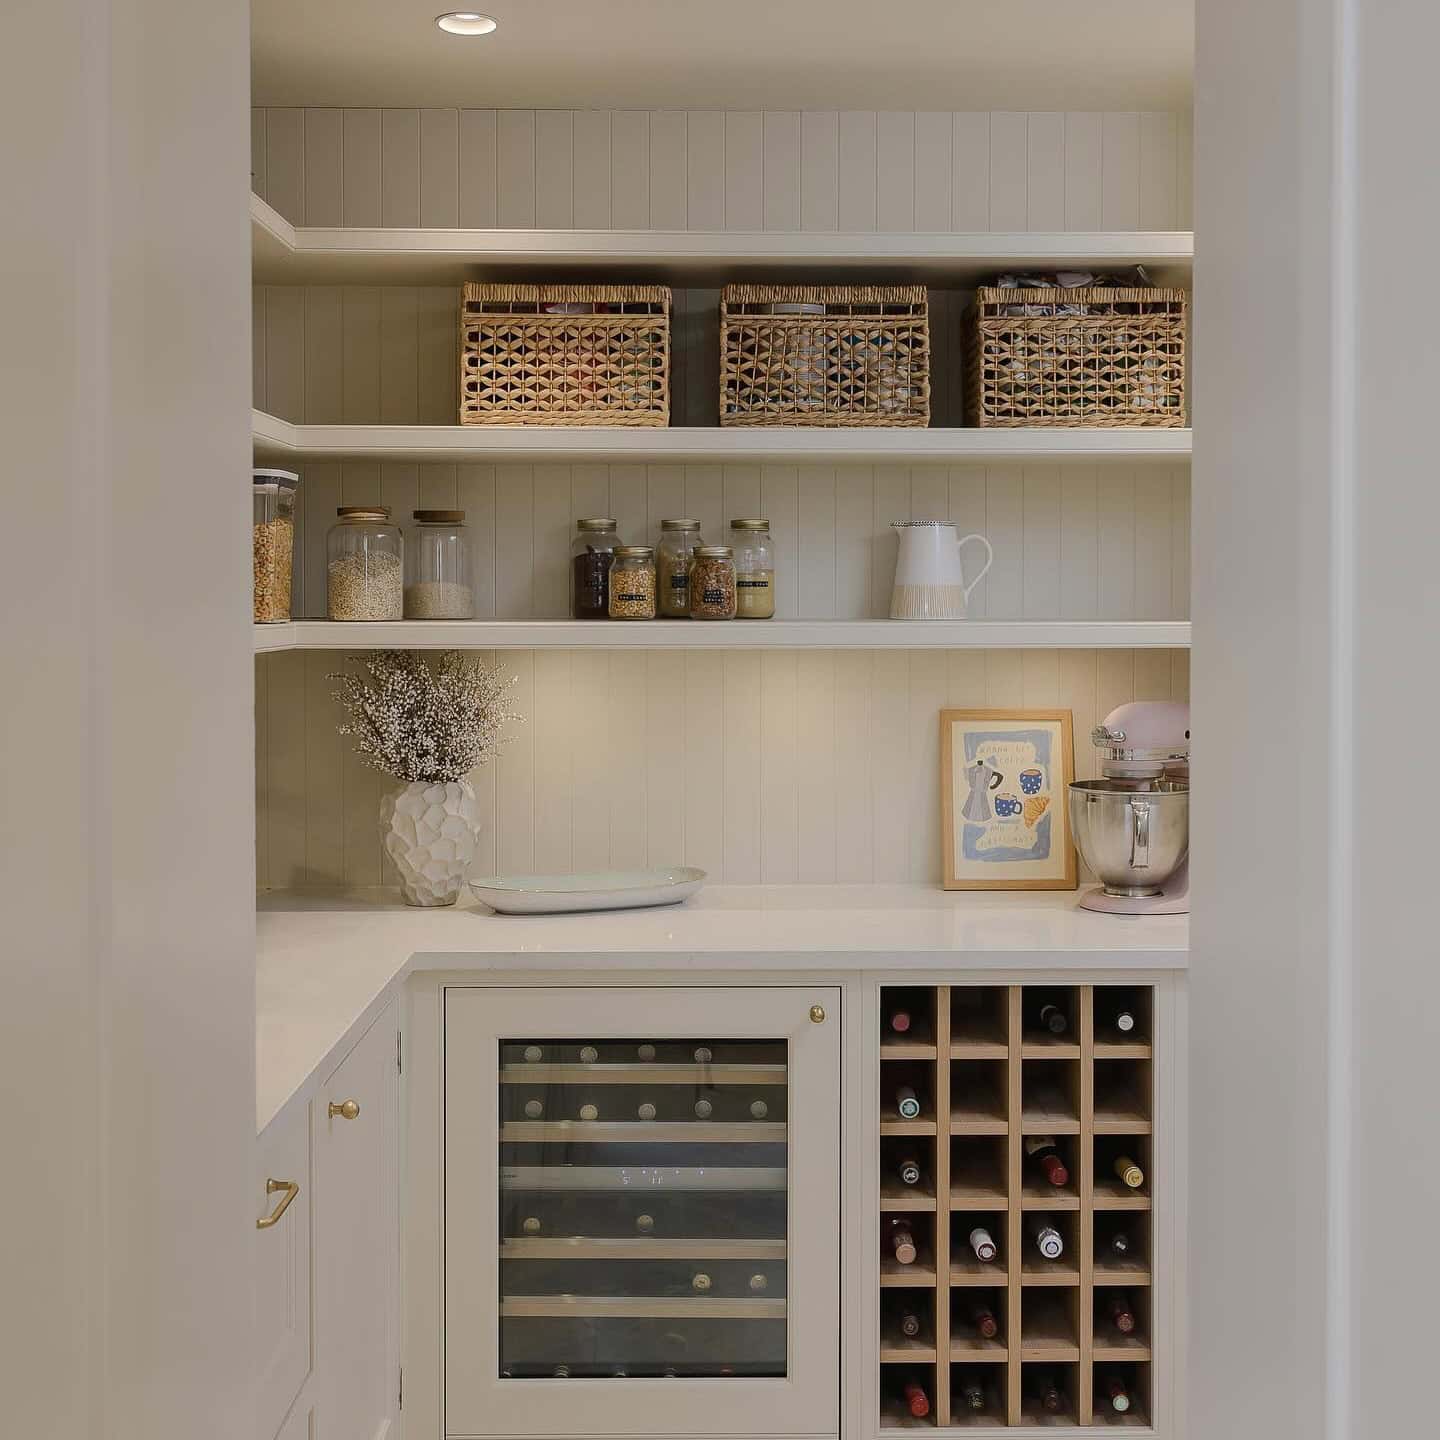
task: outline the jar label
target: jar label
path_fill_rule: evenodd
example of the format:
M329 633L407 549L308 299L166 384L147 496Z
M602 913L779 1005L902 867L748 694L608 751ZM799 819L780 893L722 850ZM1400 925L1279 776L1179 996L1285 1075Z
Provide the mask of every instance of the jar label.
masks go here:
M618 591L614 597L618 600L624 602L642 603L646 602L651 598L647 592L628 592Z
M767 590L771 588L771 582L767 579L737 579L737 588L744 589L763 589Z
M670 586L672 591L683 592L688 588L688 575L681 573L675 573L670 576Z
M707 588L702 590L701 595L702 602L707 605L722 606L726 604L728 599L727 592L720 588Z

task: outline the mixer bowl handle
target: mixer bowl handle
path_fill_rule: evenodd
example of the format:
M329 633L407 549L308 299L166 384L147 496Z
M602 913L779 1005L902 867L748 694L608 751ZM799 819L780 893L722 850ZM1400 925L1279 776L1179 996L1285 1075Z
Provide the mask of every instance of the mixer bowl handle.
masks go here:
M1149 869L1150 821L1150 804L1145 800L1132 799L1129 806L1131 814L1131 836L1130 865L1132 869Z

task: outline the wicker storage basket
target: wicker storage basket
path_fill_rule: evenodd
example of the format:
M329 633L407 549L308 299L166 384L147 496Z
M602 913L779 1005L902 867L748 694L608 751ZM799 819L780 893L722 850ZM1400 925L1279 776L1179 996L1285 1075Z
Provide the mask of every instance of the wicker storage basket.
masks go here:
M1001 289L981 286L965 324L965 393L968 424L985 427L1032 426L1180 427L1185 425L1186 292L1179 290L1147 288Z
M526 424L553 426L666 426L669 420L671 291L664 286L467 284L463 286L460 321L460 422L465 425Z
M925 287L816 287L729 285L723 290L721 306L720 422L722 426L926 426L930 417L929 321Z

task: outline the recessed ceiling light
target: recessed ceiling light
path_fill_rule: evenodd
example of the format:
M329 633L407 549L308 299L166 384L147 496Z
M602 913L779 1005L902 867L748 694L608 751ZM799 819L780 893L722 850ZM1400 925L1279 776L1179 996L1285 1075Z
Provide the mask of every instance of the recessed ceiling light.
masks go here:
M435 23L443 31L450 34L462 36L479 36L489 34L496 30L498 22L494 18L476 12L458 11L443 14L437 17Z

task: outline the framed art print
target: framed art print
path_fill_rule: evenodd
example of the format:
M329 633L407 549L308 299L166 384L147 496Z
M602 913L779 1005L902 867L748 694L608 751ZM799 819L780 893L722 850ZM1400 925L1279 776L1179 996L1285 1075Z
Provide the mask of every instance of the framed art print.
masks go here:
M1073 778L1072 716L1070 710L945 710L941 712L941 751L944 889L951 890L1076 889L1077 861L1069 825L1068 787Z

